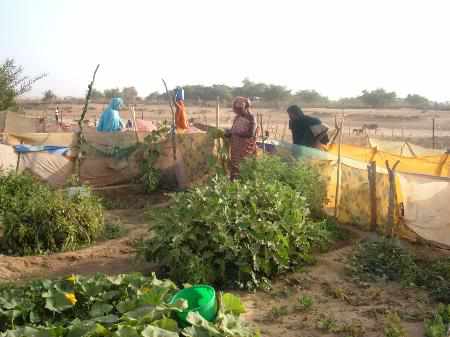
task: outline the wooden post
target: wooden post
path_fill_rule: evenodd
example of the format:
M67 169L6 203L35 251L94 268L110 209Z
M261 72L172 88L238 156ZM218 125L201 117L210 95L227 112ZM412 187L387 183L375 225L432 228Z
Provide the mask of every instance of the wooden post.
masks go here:
M216 98L216 128L219 128L220 121L219 123L220 117L220 98L218 95Z
M436 146L435 137L435 118L433 118L432 121L432 147L434 150Z
M260 122L261 136L263 148L263 153L265 153L265 139L263 123L263 115L261 114L259 115L260 119Z
M134 128L136 139L136 143L139 143L139 137L137 128L136 117L135 107L133 104L130 108L131 110L133 122Z
M339 130L338 129L339 134L338 147L338 151L337 172L336 190L335 197L335 203L334 216L337 220L338 214L338 204L340 188L340 180L341 160L341 148L342 140L343 126L344 120L342 119L340 123Z
M376 188L376 162L372 160L368 166L368 170L369 192L370 204L371 226L371 231L376 231L377 223L377 211Z
M387 229L391 232L387 234L391 237L395 236L394 235L395 223L395 215L397 200L396 182L395 177L395 170L400 162L398 159L391 169L390 165L387 159L385 162L389 177L389 196L388 217L388 221L389 229Z
M16 167L16 173L18 173L20 164L21 154L19 151L18 156ZM20 144L23 144L23 140L22 141L21 139Z

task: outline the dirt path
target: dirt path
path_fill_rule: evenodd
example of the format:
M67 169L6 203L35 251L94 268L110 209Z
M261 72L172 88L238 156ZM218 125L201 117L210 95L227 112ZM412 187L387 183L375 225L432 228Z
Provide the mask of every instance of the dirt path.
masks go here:
M326 336L379 337L384 336L383 330L385 314L389 311L397 311L400 316L408 337L420 337L424 336L423 325L423 320L432 307L425 293L416 289L404 289L395 283L361 284L357 285L347 274L344 261L352 249L348 246L320 256L315 266L309 267L303 272L288 275L276 282L273 290L269 292L258 291L252 294L240 293L247 309L244 317L249 321L260 327L262 336L305 337ZM312 298L313 304L309 310L303 310L299 301L300 296Z
M128 231L125 236L117 239L101 242L91 247L88 247L77 251L55 254L47 256L37 256L19 257L3 256L0 257L0 281L6 281L21 280L36 277L53 277L69 275L73 273L84 274L91 274L99 272L111 274L138 271L144 272L150 270L150 266L142 261L136 261L134 243L138 240L148 235L148 225L143 214L143 210L115 210L106 212L106 221L120 221L122 227Z

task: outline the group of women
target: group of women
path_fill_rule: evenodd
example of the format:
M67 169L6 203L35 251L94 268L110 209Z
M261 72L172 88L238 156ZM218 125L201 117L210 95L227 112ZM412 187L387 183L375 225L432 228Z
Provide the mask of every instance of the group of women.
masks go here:
M230 138L231 149L230 154L230 179L233 180L239 176L239 166L241 161L245 158L256 154L256 141L257 125L255 116L251 111L251 102L248 98L239 96L233 100L232 107L235 117L231 128L225 131L225 136ZM300 107L296 105L292 105L287 110L289 118L289 127L292 133L292 140L294 144L312 147L320 147L328 142L328 128L318 119L304 114ZM123 106L123 102L121 98L113 98L110 105L103 113L97 126L97 131L106 132L120 131L124 127L119 115L119 110Z

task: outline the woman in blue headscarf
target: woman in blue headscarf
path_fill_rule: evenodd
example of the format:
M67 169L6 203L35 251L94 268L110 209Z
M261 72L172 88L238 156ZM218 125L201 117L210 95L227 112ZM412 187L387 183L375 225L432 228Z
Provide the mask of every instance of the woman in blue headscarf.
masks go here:
M124 124L119 115L119 111L124 105L123 100L119 97L114 97L109 105L106 110L102 113L99 121L97 127L97 132L116 132L120 131L124 128Z

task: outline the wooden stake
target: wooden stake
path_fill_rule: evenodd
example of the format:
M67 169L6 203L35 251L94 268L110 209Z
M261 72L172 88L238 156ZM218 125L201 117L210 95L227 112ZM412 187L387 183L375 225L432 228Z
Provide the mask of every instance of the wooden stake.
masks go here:
M433 118L432 121L432 147L434 150L436 146L435 137L435 118Z
M371 229L372 231L376 231L377 223L377 211L376 188L376 163L377 162L373 161L368 165L368 171L369 191L370 205L371 225Z
M173 158L175 162L177 157L176 154L176 132L175 113L172 103L172 98L169 93L167 85L164 79L162 79L166 92L167 97L171 111L171 124L172 128L171 133L172 146L173 150Z
M216 128L219 128L220 112L220 98L218 95L216 98Z
M341 151L342 137L343 125L344 121L342 118L338 131L339 132L338 151L337 172L336 190L335 197L335 203L334 216L337 220L338 214L338 204L340 188L340 180L341 160Z
M137 128L136 117L135 106L133 105L132 104L131 109L132 116L134 128L136 139L136 143L139 143L139 137Z
M395 176L395 170L400 162L398 159L391 169L387 159L385 162L389 177L389 195L388 218L388 223L390 228L388 228L389 232L388 234L390 237L394 237L395 221L395 213L397 201L397 196Z

